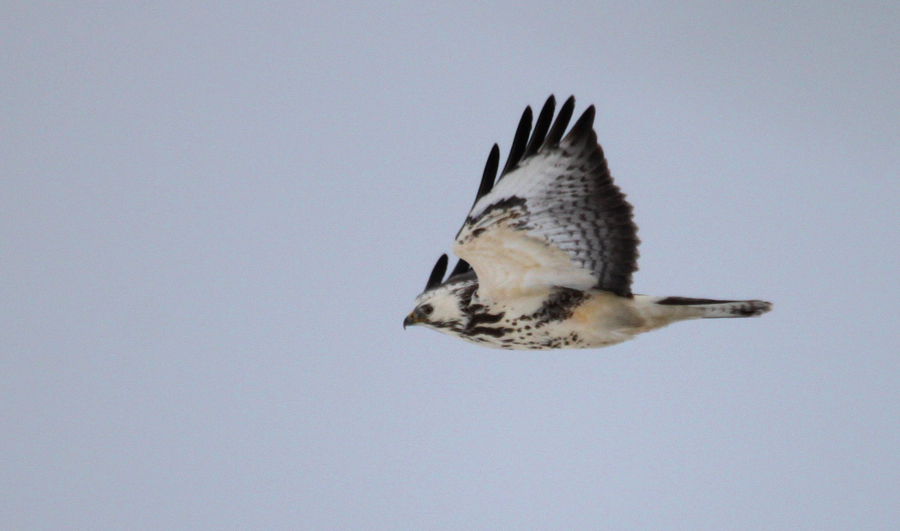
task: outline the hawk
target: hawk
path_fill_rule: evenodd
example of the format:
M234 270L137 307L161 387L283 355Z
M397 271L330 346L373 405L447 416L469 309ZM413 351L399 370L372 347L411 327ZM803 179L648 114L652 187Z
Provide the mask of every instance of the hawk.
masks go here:
M688 319L758 316L772 309L769 302L757 300L719 300L671 296L662 298L631 293L632 273L637 270L637 228L632 218L632 206L613 181L593 127L595 108L590 105L564 137L574 109L574 96L565 101L554 121L555 99L550 95L532 128L532 110L527 106L517 128L509 155L498 179L499 149L495 143L489 155L475 202L456 237L453 251L460 259L446 280L447 254L440 256L422 293L416 298L414 310L404 319L404 326L421 325L483 346L506 349L533 350L606 347L674 322Z

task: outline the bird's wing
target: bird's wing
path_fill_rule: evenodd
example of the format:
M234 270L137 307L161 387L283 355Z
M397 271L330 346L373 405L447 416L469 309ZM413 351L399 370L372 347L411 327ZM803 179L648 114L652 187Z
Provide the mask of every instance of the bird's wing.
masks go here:
M526 107L507 162L498 182L492 187L493 175L489 176L490 158L474 205L456 238L453 252L462 259L453 272L473 267L479 282L479 297L497 300L535 293L550 287L565 287L582 290L596 288L631 297L631 275L637 268L637 228L632 219L632 208L612 179L593 128L594 106L589 107L563 139L564 133L572 114L574 98L568 99L550 128L555 102L551 95L542 111L530 139L531 109Z

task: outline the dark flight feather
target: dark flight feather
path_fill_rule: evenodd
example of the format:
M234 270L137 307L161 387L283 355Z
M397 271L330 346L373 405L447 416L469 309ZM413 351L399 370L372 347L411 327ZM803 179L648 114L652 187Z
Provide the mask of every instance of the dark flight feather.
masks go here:
M475 200L476 203L482 197L491 191L496 177L499 164L499 160L500 154L498 145L495 143L490 152L484 169L482 178Z
M527 106L521 118L516 131L511 149L506 163L500 175L501 180L505 174L513 170L517 166L525 152L531 130L532 118L533 118L530 106Z
M553 119L555 108L555 99L552 94L546 101L538 117L530 140L523 156L523 160L537 153L544 141Z
M542 147L552 147L558 144L561 140L570 120L574 110L575 100L574 96L570 96L564 103L556 119L547 135Z
M448 277L448 280L458 275L466 273L472 269L470 264L464 260L460 259Z
M591 134L593 130L593 123L595 116L595 108L592 104L584 112L572 128L566 137L566 141L574 141L577 139L585 138Z
M438 260L433 269L426 285L425 291L427 291L438 286L442 283L448 264L448 256L444 253Z

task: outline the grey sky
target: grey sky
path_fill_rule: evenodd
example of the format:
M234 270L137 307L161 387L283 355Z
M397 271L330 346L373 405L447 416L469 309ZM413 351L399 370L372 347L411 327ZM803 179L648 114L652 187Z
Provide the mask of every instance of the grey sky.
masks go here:
M69 529L576 529L793 530L898 529L900 519L900 357L898 353L900 140L900 5L896 2L467 3L172 3L9 2L0 21L0 217L0 528L14 530ZM488 351L430 331L400 327L438 255L448 251L476 190L485 157L495 141L505 154L524 105L539 106L550 93L598 108L595 126L617 182L633 202L642 241L636 293L772 300L776 310L762 318L682 323L609 349L532 353Z

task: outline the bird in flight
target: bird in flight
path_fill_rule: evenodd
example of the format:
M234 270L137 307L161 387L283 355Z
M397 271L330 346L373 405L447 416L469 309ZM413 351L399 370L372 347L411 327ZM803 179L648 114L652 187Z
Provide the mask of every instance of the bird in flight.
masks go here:
M510 153L498 179L499 149L495 143L489 155L475 202L456 237L452 250L460 259L446 280L447 254L440 256L422 293L416 298L414 310L404 319L404 326L421 325L483 346L506 349L529 350L596 348L616 344L673 322L690 319L758 316L772 309L769 302L757 300L719 300L670 296L664 298L631 293L632 273L637 270L637 228L632 218L632 206L613 181L593 127L595 107L589 106L565 135L574 107L574 96L564 102L554 122L555 98L550 95L532 128L532 110L527 106L516 131Z

